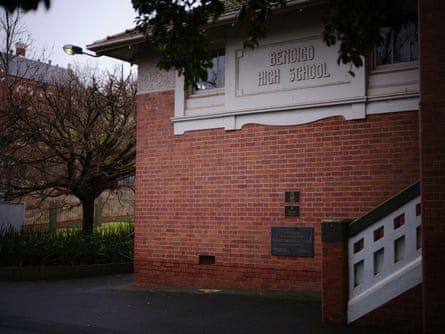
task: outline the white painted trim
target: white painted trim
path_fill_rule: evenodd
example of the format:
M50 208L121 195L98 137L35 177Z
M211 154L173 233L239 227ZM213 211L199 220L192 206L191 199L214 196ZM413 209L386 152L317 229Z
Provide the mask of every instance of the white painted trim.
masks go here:
M295 107L291 109L270 109L228 113L220 114L183 117L175 117L171 119L174 124L174 135L180 135L189 131L208 129L223 128L226 130L238 130L248 124L255 124L275 126L297 125L310 123L321 119L338 116L343 116L346 120L363 119L366 117L365 109L365 104L362 99L358 99L358 101L353 103L349 101L342 104L328 103L310 106L306 105Z
M369 115L399 112L414 111L419 109L418 105L419 101L418 94L407 94L409 95L373 97L368 99L361 97L344 101L336 101L321 103L304 104L291 107L273 107L257 110L239 111L235 110L230 112L192 116L184 116L184 100L175 96L175 117L171 118L174 125L174 135L180 135L189 131L208 129L224 128L226 130L240 130L244 125L251 124L255 124L275 126L281 126L298 125L310 123L319 120L337 116L343 116L345 120L364 119Z
M175 104L174 111L175 117L184 117L185 115L185 101L184 86L185 88L184 81L184 77L180 76L176 73L175 80Z
M222 128L226 130L235 130L235 115L228 115L224 116L222 115L217 117L201 116L187 118L181 121L175 121L173 118L174 124L174 135L181 135L186 132L191 131Z
M375 97L369 98L366 111L367 115L381 114L395 112L414 111L419 109L419 95L417 93L413 94L396 96L393 95L389 96L385 96Z

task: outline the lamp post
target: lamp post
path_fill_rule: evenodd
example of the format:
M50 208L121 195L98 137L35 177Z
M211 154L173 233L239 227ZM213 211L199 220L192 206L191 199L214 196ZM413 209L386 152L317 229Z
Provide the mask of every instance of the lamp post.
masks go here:
M67 44L63 46L63 48L64 52L69 55L74 55L78 54L83 55L87 55L91 57L100 57L100 55L84 52L82 48L78 46L70 44Z

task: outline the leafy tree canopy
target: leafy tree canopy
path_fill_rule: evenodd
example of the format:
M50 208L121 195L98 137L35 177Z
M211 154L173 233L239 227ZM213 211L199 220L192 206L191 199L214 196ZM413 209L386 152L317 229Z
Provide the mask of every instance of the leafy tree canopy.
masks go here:
M329 47L339 43L339 50L338 63L347 64L352 64L358 67L363 65L363 57L369 54L382 40L380 29L389 24L396 26L400 25L404 12L402 9L406 6L407 1L403 0L330 0L323 17L324 25L323 40Z
M132 0L133 6L138 13L137 22L138 28L145 33L156 46L159 59L157 67L167 70L174 69L185 76L185 86L196 86L199 81L207 79L207 69L212 66L213 46L206 28L209 22L215 22L224 13L229 10L237 12L236 23L246 31L246 39L243 45L247 48L254 48L258 46L260 40L266 36L269 28L270 19L274 9L285 7L288 1L284 0L198 0L176 1L154 0ZM408 0L327 0L323 17L324 24L323 39L328 46L339 44L338 63L351 64L359 67L363 65L362 57L367 55L373 48L381 42L380 28L389 22L397 24L400 20L405 5Z
M50 7L50 0L0 0L0 5L11 12L19 8L25 11L33 10L37 9L40 3L43 3L47 9Z

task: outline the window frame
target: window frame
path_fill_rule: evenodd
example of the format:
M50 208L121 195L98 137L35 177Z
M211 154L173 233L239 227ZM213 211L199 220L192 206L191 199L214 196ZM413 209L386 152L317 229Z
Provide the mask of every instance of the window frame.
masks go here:
M383 38L382 43L374 48L372 55L373 70L378 70L388 68L413 66L418 64L419 56L419 48L418 44L419 40L418 31L418 19L417 10L415 8L405 16L405 20L400 26L398 33L395 28L389 24L382 27L380 31L387 30L390 35L390 44L391 50L389 54L391 58L389 62L379 63L378 51L380 47L387 49L384 45L385 38ZM399 35L404 28L409 34L409 40L408 38L409 46L408 48L409 52L409 60L396 60L396 53L397 49L396 46L397 40ZM414 29L411 27L414 26Z

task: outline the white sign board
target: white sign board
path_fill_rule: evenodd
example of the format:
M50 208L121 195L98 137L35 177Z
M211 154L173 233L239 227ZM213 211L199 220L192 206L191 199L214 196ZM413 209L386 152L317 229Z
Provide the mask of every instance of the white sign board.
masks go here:
M354 76L349 75L350 65L337 65L337 49L328 47L323 42L320 36L264 45L254 50L235 50L235 85L233 95L226 99L227 110L276 108L299 105L318 104L341 100L352 100L365 97L364 69L353 68Z

